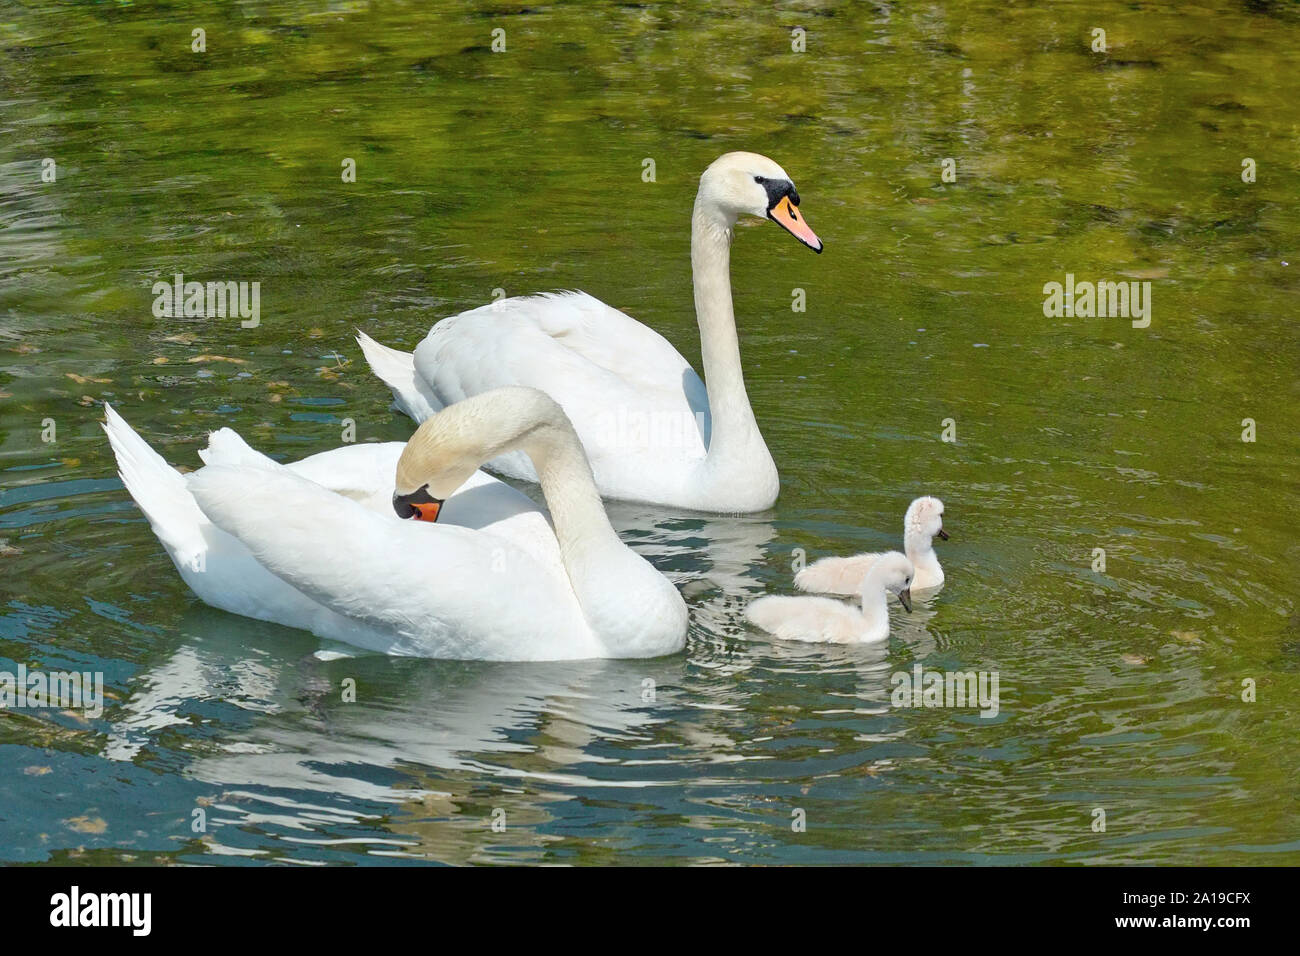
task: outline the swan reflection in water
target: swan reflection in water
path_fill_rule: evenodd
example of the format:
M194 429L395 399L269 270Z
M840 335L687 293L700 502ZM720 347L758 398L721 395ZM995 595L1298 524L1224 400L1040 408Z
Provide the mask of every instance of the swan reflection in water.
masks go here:
M754 516L721 518L611 501L610 521L623 539L687 595L692 621L686 653L648 660L593 660L547 663L466 662L351 655L356 649L194 605L181 622L182 643L137 678L131 695L117 711L103 752L111 759L141 761L165 751L171 761L181 754L189 779L212 786L207 844L211 853L276 853L282 841L377 854L460 861L534 858L557 839L544 825L564 816L564 830L600 823L586 808L592 789L740 786L763 775L742 769L771 759L772 738L799 737L800 710L788 707L796 685L817 687L831 713L840 707L865 716L884 713L889 703L890 647L827 648L768 640L744 624L743 609L752 598L783 583L761 579L778 537L773 523ZM926 608L919 604L895 637L924 654ZM504 812L508 833L491 833L494 811ZM344 702L344 681L355 681L356 703Z
M596 794L634 806L678 805L682 788L731 792L764 787L768 764L787 746L803 746L809 709L792 705L811 690L820 695L812 715L847 711L864 719L887 712L892 666L887 647L831 648L733 638L696 626L686 654L651 660L536 663L461 662L370 656L335 660L312 638L194 605L181 623L182 644L136 679L132 693L116 711L102 752L113 760L182 762L186 778L210 786L206 843L212 853L276 854L288 843L457 862L534 858L562 832L602 825L587 803ZM508 833L491 833L494 811L504 812ZM672 796L632 796L634 790L673 789ZM356 703L344 702L345 681L355 681ZM885 726L881 736L903 732Z
M341 830L361 826L368 849L399 852L415 852L424 839L401 838L402 832L430 827L445 844L449 820L458 816L466 854L483 847L479 794L491 791L490 806L505 806L516 842L525 838L513 826L538 821L539 807L572 797L564 790L592 786L652 786L652 780L601 780L600 745L628 746L651 740L654 725L669 719L660 710L677 707L682 668L681 656L644 661L587 661L544 663L455 662L378 656L323 659L314 642L288 631L195 606L181 624L185 640L167 658L137 677L133 694L117 710L103 752L112 760L149 761L165 750L175 760L177 733L187 738L185 775L214 788L209 816L210 849L223 851L222 827L285 830L284 839L332 844ZM438 858L461 858L444 845ZM354 681L355 703L343 698ZM378 837L375 821L385 818Z

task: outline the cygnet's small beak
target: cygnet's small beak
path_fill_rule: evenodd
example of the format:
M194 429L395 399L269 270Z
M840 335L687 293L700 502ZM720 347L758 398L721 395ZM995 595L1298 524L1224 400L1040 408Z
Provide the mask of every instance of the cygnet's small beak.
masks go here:
M792 203L790 195L785 195L768 209L768 217L792 234L801 242L818 253L822 252L824 245L802 217L796 205Z
M945 541L949 540L949 535L945 530L941 528L937 533L939 538Z
M414 518L424 521L433 522L437 521L444 500L434 498L430 495L426 484L416 491L408 495L401 495L395 492L393 496L393 503L394 509L399 518L407 519Z
M912 613L910 587L902 590L898 593L898 598L908 613Z

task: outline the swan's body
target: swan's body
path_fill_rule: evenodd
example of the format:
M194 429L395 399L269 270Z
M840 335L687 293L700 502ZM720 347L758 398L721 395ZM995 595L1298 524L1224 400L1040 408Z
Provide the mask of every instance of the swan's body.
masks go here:
M905 608L910 611L910 587L914 570L906 556L897 552L884 552L860 581L861 610L834 598L798 596L768 596L757 599L746 608L746 617L755 625L781 639L840 644L874 643L886 640L890 631L887 603L888 592L897 593Z
M696 307L707 386L674 347L655 331L587 294L569 293L507 299L439 321L412 354L386 348L361 333L358 339L373 370L392 388L398 406L418 421L446 405L503 385L527 385L544 391L562 405L582 441L602 496L706 511L753 512L771 507L780 488L776 467L759 430L745 390L730 288L729 252L734 224L742 213L772 218L818 252L822 245L797 212L798 197L788 176L771 160L749 153L728 153L711 165L701 178L692 218L691 249ZM488 468L516 478L538 479L530 461L517 453L491 459Z
M203 456L205 467L185 476L172 469L109 407L106 428L125 484L186 582L205 603L234 613L295 627L379 653L464 659L531 660L658 656L682 649L687 613L680 595L654 568L620 542L608 524L574 434L556 405L533 390L509 388L448 409L424 424L409 443L346 446L284 466L253 450L228 428L213 433ZM538 463L554 524L522 493L476 470L476 455L523 445ZM393 514L393 490L402 475L419 475L444 492L440 524L401 520Z
M939 587L944 582L944 574L933 546L933 537L939 536L946 540L948 536L942 526L943 504L938 498L927 496L913 500L906 513L904 521L904 552L915 568L912 590L925 590ZM823 594L854 595L859 593L866 574L885 552L859 554L848 557L830 557L821 559L800 570L795 576L795 586L801 590Z

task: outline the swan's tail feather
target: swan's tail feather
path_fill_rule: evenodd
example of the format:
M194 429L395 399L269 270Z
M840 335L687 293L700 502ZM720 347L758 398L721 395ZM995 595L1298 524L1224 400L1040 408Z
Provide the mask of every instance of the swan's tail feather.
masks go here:
M201 528L208 523L188 489L185 478L150 447L109 404L104 404L107 420L103 425L116 459L122 482L148 520L155 534L178 564L195 565L208 547Z
M372 370L392 391L397 407L417 422L422 422L444 406L432 392L419 378L415 370L413 354L390 348L379 343L358 329L356 338Z
M799 571L795 577L795 586L801 590L816 593L843 595L856 595L860 593L863 580L870 568L880 556L877 552L849 557L830 557L821 559Z
M760 597L750 603L744 611L745 618L758 627L766 632L776 634L785 618L783 611L791 599L768 595Z

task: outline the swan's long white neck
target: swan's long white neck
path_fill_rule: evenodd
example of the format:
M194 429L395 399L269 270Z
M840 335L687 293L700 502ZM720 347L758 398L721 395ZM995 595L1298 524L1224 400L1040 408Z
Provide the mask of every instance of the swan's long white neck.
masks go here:
M397 464L397 488L405 494L428 482L433 495L446 497L483 462L515 449L523 450L532 460L550 513L564 566L580 606L594 632L606 641L611 656L645 656L644 651L666 653L664 642L672 643L674 633L685 630L685 605L675 588L646 561L621 542L609 521L580 439L558 404L535 388L509 387L483 393L452 405L426 420L412 437Z
M692 218L691 249L695 304L701 339L702 360L712 422L710 443L705 463L707 479L721 482L741 480L748 482L769 477L753 474L766 468L774 485L776 481L775 468L757 425L745 388L733 307L729 271L729 256L734 220L709 203L697 196Z
M513 444L524 450L533 461L552 520L562 555L571 578L587 565L579 559L605 558L628 550L614 531L605 512L593 474L578 437L565 420L565 427L546 426L534 430ZM501 451L508 451L511 447L508 443Z

